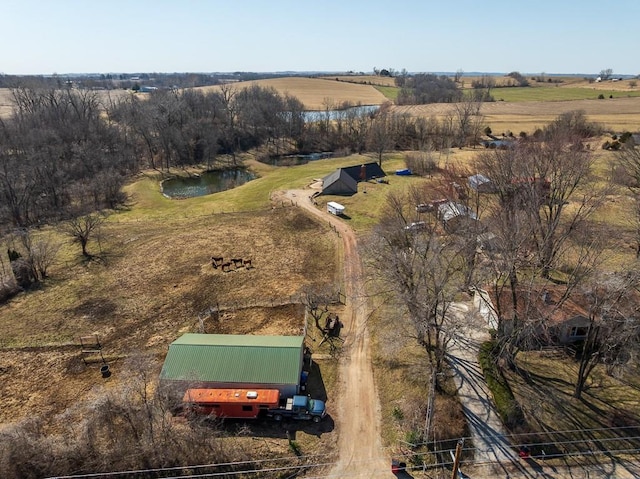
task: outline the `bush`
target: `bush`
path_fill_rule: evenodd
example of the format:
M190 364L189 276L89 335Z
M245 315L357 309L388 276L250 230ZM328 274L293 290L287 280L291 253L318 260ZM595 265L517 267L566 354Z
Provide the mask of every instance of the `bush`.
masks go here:
M598 99L605 99L605 98L603 94L599 94L598 97Z
M396 420L400 421L404 419L404 414L402 410L402 409L397 406L395 406L392 411L392 415Z
M422 176L433 174L437 169L437 164L430 151L422 151L424 152L411 153L405 154L405 164L414 174Z

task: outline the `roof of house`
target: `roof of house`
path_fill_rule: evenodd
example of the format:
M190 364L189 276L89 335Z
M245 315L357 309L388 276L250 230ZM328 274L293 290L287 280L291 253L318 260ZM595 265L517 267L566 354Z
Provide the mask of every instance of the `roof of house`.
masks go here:
M323 191L328 188L337 183L341 183L344 191L353 193L357 192L357 180L350 175L343 169L338 169L323 178Z
M267 336L245 335L194 334L190 333L182 336L171 344L160 375L160 379L200 382L271 384L297 384L299 380L301 355L304 336Z
M438 213L442 221L446 222L454 218L461 216L467 216L475 220L477 219L477 216L473 210L467 206L449 201L438 205Z
M477 174L470 176L468 179L469 186L474 189L479 189L477 188L481 186L492 181L487 177L481 174Z
M589 313L586 308L587 300L584 296L574 292L569 298L563 298L566 288L561 285L548 284L543 287L530 289L524 287L517 290L518 302L518 316L533 319L544 319L551 325L557 325L576 318L589 319ZM512 307L511 290L503 287L499 294L502 318L508 320L513 319L514 311ZM498 298L494 290L489 290L489 295L495 308L498 309Z
M362 181L367 181L373 178L377 178L386 176L385 172L382 169L376 162L371 162L363 164L357 165L341 168L357 182Z

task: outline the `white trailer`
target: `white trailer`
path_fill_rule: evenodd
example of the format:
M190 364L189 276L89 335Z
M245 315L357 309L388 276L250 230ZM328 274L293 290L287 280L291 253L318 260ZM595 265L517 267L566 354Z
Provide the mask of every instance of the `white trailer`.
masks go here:
M344 214L345 208L344 206L336 202L328 202L327 205L327 211L332 214L338 216Z

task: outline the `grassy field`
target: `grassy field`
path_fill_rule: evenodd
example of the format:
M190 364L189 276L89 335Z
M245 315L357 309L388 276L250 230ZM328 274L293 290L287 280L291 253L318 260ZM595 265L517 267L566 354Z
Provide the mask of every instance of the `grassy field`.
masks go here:
M538 88L524 87L496 88L491 91L492 96L498 101L515 102L540 101L561 101L582 100L597 99L602 94L607 100L611 97L618 98L636 97L640 96L640 90L617 90L583 87L569 87L551 86Z

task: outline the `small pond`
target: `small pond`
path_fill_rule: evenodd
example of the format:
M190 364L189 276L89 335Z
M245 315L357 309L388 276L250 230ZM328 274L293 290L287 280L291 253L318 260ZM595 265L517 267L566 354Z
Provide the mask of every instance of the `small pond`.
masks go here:
M303 112L304 121L312 122L327 119L332 120L336 120L340 118L345 118L350 115L359 116L368 115L377 111L381 107L378 105L362 105L340 110L307 110Z
M202 196L223 191L237 187L255 178L255 175L244 169L233 169L235 170L213 171L205 172L197 176L185 177L176 177L165 180L161 183L162 193L166 196L172 198L185 198Z

